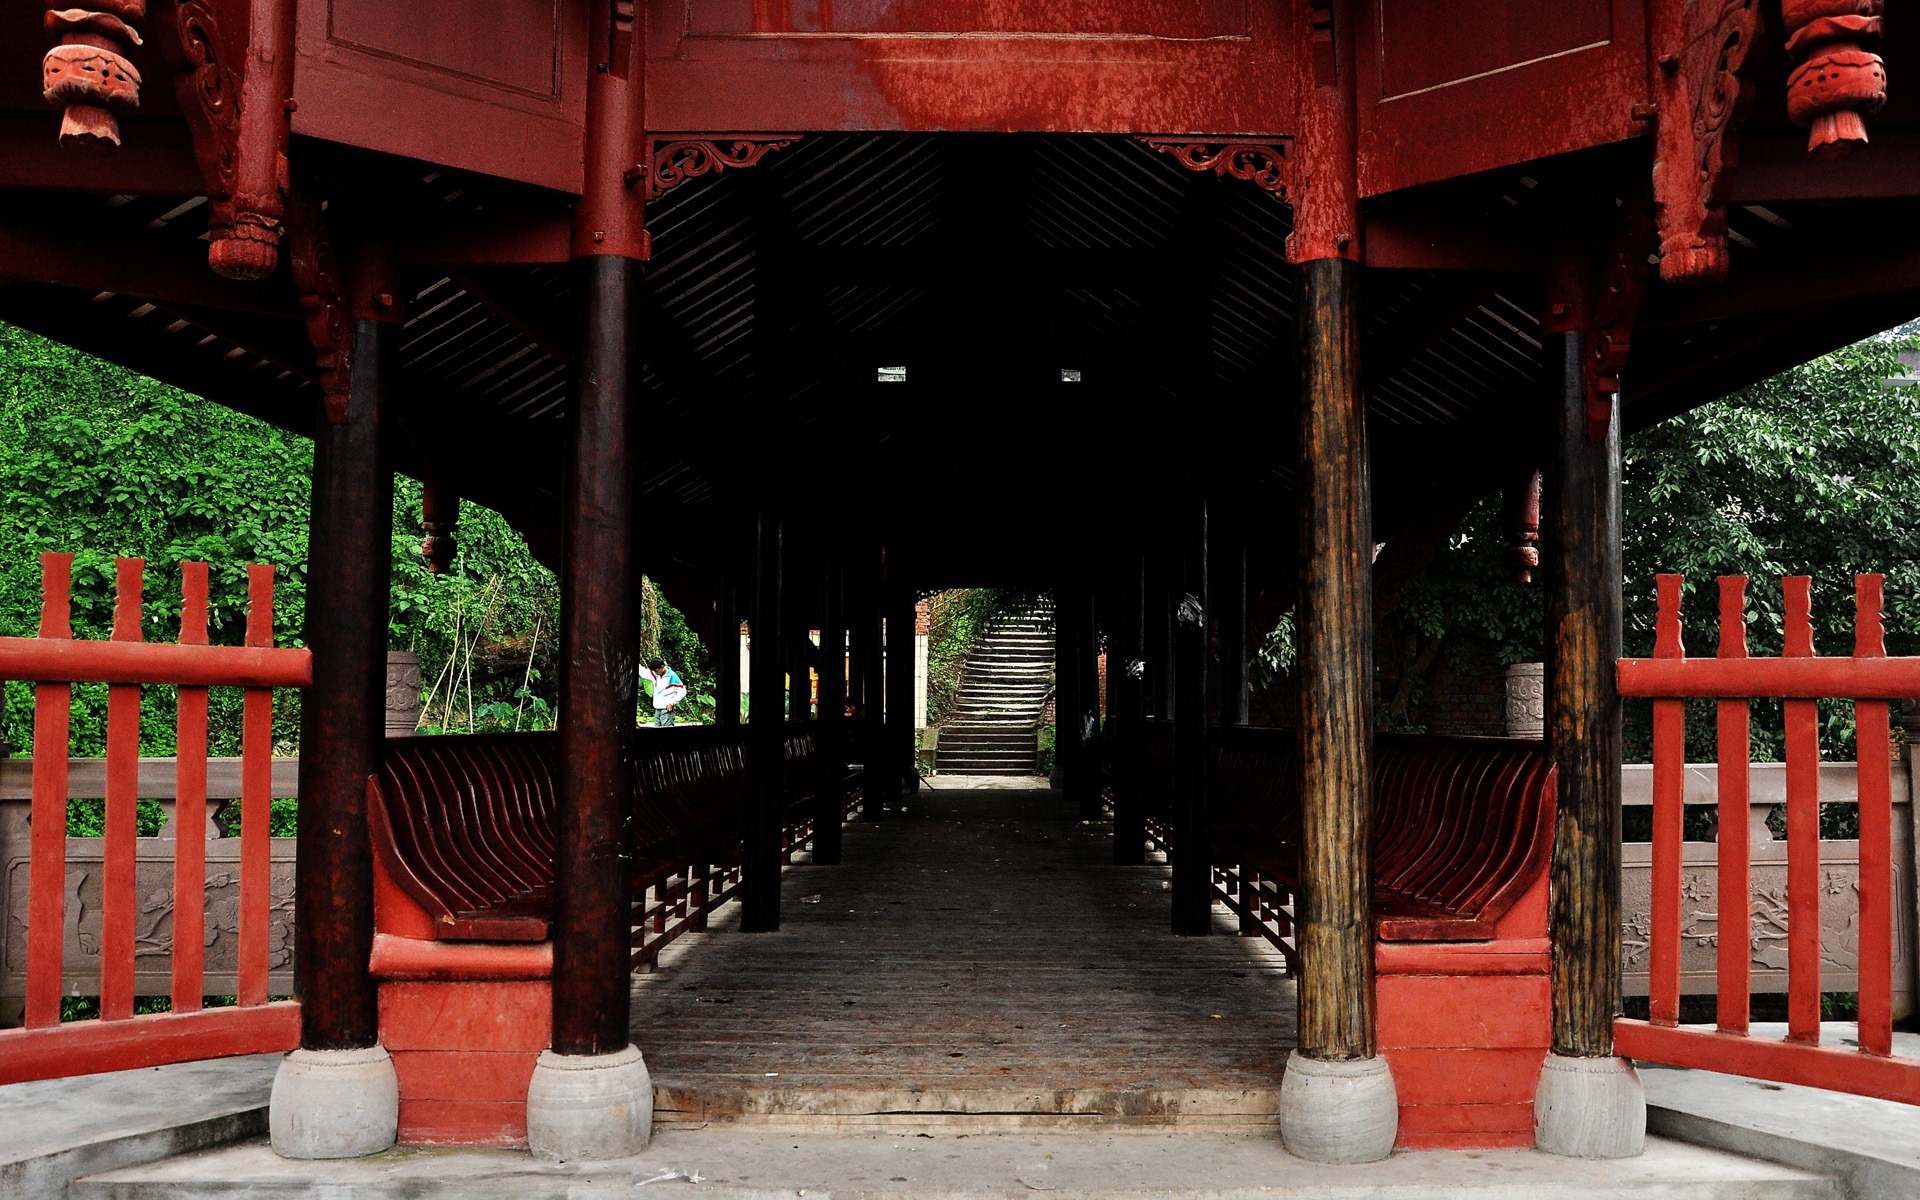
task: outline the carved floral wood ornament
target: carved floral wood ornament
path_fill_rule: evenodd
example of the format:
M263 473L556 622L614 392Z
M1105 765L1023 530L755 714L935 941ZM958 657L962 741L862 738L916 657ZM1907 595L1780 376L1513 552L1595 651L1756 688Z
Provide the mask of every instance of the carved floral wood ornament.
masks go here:
M64 7L55 0L48 1L44 18L45 30L61 39L43 58L43 94L50 103L65 106L59 140L69 146L120 144L120 132L114 112L138 107L141 78L128 53L143 42L133 23L146 17L146 0L94 0L86 7Z
M1729 264L1725 207L1737 161L1738 133L1753 99L1744 74L1761 22L1759 0L1664 0L1656 7L1656 56L1659 70L1654 185L1658 215L1661 280L1672 286L1708 286L1724 280Z
M1878 39L1882 31L1883 0L1783 0L1782 13L1789 53L1801 61L1788 77L1788 117L1810 130L1808 151L1820 156L1840 156L1868 140L1862 115L1880 108L1886 101L1886 78L1882 59L1862 46Z
M1187 170L1249 181L1282 202L1287 201L1287 178L1289 139L1281 138L1196 141L1192 139L1140 136L1139 140L1150 147L1168 155Z

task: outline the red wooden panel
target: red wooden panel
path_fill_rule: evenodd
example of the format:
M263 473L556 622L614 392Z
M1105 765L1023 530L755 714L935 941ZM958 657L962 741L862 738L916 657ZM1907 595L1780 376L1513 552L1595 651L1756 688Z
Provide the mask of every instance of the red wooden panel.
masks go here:
M1646 102L1645 6L1632 0L1568 0L1547 6L1516 0L1374 0L1359 42L1360 98L1360 189L1369 195L1514 164L1648 133L1646 124L1632 119L1633 106Z
M539 1057L539 1052L445 1051L416 1050L391 1052L403 1100L451 1100L525 1102L527 1090Z
M1379 7L1379 50L1382 100L1392 100L1430 89L1473 79L1582 50L1600 48L1611 40L1610 0L1566 0L1544 7L1535 0L1381 0Z
M1813 700L1790 700L1785 703L1786 811L1788 854L1789 1039L1817 1044L1820 1024L1820 985L1819 752L1817 707ZM1782 580L1785 605L1784 655L1790 657L1814 656L1810 612L1810 576L1789 576Z
M1245 36L1248 26L1248 0L692 0L687 4L688 28L693 34L814 33L1126 35L1175 39Z
M141 690L138 685L109 686L102 889L100 1016L107 1021L132 1017L135 957L137 798ZM121 558L117 562L117 591L112 639L117 642L141 642L143 559Z
M266 1002L270 927L272 724L272 693L266 689L246 689L243 701L241 815L241 875L238 947L238 1000L244 1006ZM273 566L255 564L248 567L249 601L245 638L249 647L271 647L274 639L273 606Z
M1848 1048L1822 1046L1690 1029L1672 1029L1620 1018L1615 1023L1615 1049L1621 1056L1676 1066L1696 1068L1883 1098L1920 1105L1920 1060L1883 1057Z
M412 1100L402 1096L399 1109L398 1143L412 1146L479 1146L505 1148L520 1148L526 1146L526 1103L524 1097L516 1101Z
M172 1012L188 1012L201 1007L204 984L204 947L208 694L205 688L182 687L177 691L176 794L174 825L175 866L172 957ZM208 644L208 565L202 561L181 563L183 598L178 642L182 644Z
M380 1041L390 1050L478 1050L535 1052L548 1048L551 1023L551 986L545 982L462 982L458 983L390 983L379 986Z
M64 901L66 870L67 766L71 746L69 726L71 688L64 684L41 684L35 688L34 752L31 815L27 981L24 1020L29 1029L54 1025L60 1021L61 985L64 942ZM42 554L43 572L43 606L38 636L47 639L71 638L70 607L71 554Z
M1510 1048L1547 1046L1550 1038L1550 980L1544 973L1527 975L1464 977L1383 975L1377 981L1377 1040L1383 1048Z
M1533 1146L1533 1104L1529 1101L1503 1104L1401 1104L1397 1148L1443 1149L1502 1146ZM1513 1140L1515 1134L1525 1139Z
M1653 798L1649 988L1651 1017L1657 1023L1671 1025L1678 1022L1681 915L1681 844L1684 824L1685 722L1684 700L1654 701ZM1655 657L1672 659L1685 657L1680 618L1681 577L1670 573L1657 576L1658 601Z
M1392 1069L1399 1098L1403 1104L1514 1104L1530 1102L1538 1085L1540 1068L1549 1050L1544 1044L1532 1047L1484 1049L1382 1048L1381 1053L1387 1058Z
M581 187L586 65L586 0L506 0L477 9L453 0L331 0L297 5L294 132L577 193Z
M55 1028L0 1030L0 1085L213 1058L293 1049L299 1042L300 1007L293 1001L243 1009L223 1008L184 1013L153 1014L126 1021L75 1021Z
M1888 704L1884 701L1863 701L1856 704L1859 843L1858 1038L1862 1051L1880 1055L1891 1054L1891 1007L1893 947L1892 808ZM1856 576L1856 658L1882 657L1885 653L1882 613L1883 577L1879 575Z
M1751 741L1749 704L1745 699L1729 699L1717 703L1718 803L1718 870L1717 1025L1722 1031L1743 1033L1748 1029L1751 983L1751 934L1749 809ZM1719 579L1720 659L1745 660L1747 651L1744 605L1746 577L1725 575Z
M649 38L648 125L660 131L901 130L1260 134L1289 133L1295 107L1288 5L1211 1L1183 4L1167 0L1011 0L1005 3L870 3L850 10L835 2L824 20L806 3L757 5L751 0L679 0L653 6ZM847 31L852 19L899 30Z
M490 0L482 16L465 0L331 0L327 5L329 39L337 46L350 47L403 63L543 97L558 95L562 12L559 0Z

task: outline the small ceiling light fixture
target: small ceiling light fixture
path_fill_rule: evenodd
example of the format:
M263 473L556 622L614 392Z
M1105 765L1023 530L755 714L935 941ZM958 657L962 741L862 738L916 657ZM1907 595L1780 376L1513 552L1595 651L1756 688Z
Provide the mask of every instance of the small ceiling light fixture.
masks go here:
M877 371L877 382L898 383L907 381L907 366L901 365L899 366L880 366Z
M1063 382L1082 382L1082 370L1078 368L1060 368L1060 380Z

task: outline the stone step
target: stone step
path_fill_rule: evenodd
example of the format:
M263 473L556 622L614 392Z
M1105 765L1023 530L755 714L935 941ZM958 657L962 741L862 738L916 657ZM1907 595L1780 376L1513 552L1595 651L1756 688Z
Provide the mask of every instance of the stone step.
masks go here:
M0 1196L10 1200L66 1200L70 1182L79 1176L133 1166L258 1136L267 1130L267 1102L280 1054L219 1059L0 1086Z
M1293 1158L1270 1128L1206 1130L1147 1125L1131 1133L1077 1115L995 1126L985 1114L904 1113L885 1123L838 1128L825 1116L793 1131L735 1125L698 1129L661 1125L640 1157L593 1164L549 1164L514 1151L402 1149L360 1159L304 1163L276 1158L263 1139L198 1155L91 1176L74 1184L74 1200L590 1200L653 1195L638 1189L657 1183L669 1198L685 1194L713 1200L754 1200L799 1194L883 1200L1027 1200L1047 1191L1072 1200L1306 1200L1402 1200L1441 1195L1458 1200L1842 1200L1844 1191L1833 1178L1656 1137L1632 1160L1575 1160L1520 1150L1398 1153L1376 1164L1333 1166Z

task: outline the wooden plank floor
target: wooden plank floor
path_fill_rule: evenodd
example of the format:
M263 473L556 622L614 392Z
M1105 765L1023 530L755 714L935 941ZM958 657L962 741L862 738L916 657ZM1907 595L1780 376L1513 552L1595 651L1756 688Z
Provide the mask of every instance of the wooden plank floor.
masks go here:
M1081 825L1054 792L993 790L921 793L902 815L847 826L844 866L791 866L783 884L783 929L777 934L739 934L731 915L670 947L658 971L635 978L633 1029L656 1083L656 1119L666 1124L741 1121L772 1127L839 1128L922 1126L977 1129L1149 1125L1241 1129L1273 1124L1282 1069L1296 1031L1294 987L1263 940L1235 937L1227 920L1208 938L1173 938L1165 867L1113 868L1107 825Z

